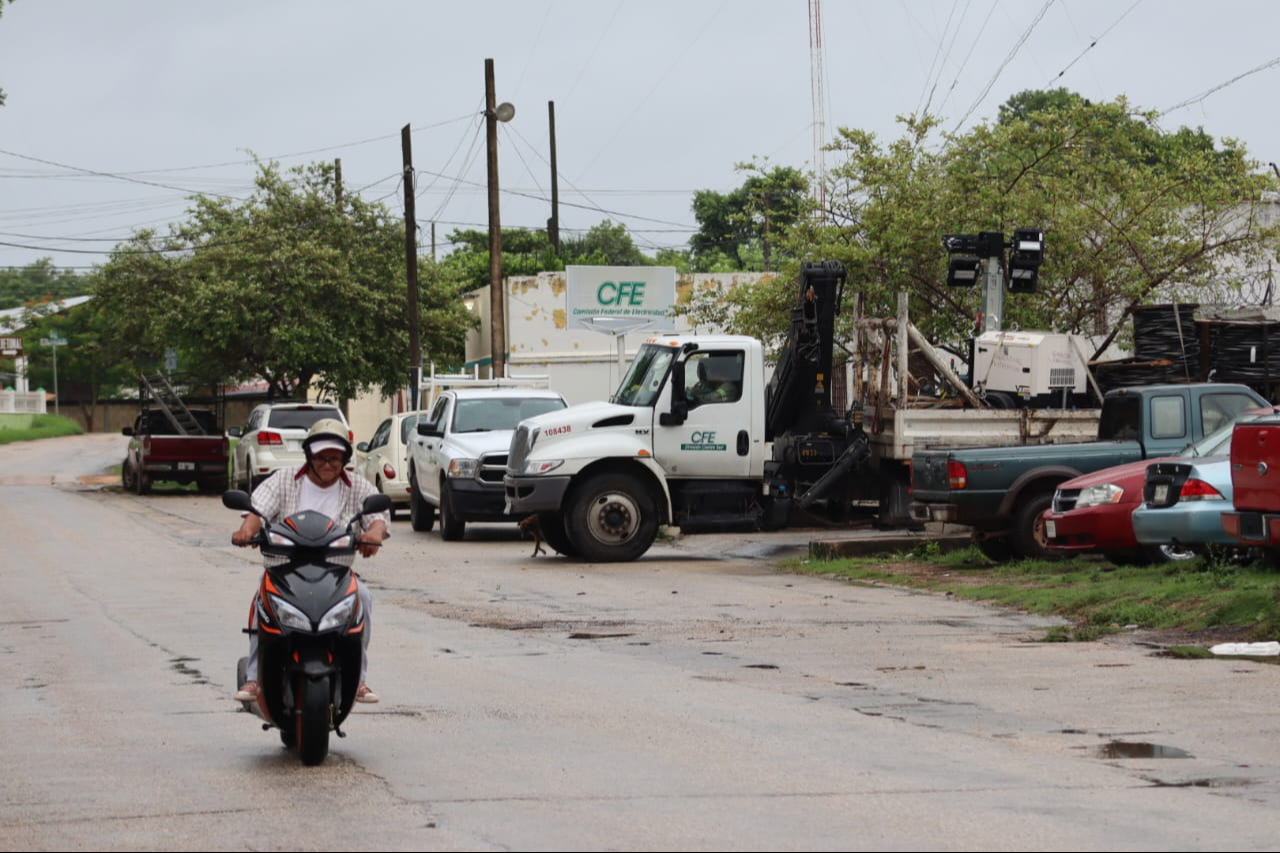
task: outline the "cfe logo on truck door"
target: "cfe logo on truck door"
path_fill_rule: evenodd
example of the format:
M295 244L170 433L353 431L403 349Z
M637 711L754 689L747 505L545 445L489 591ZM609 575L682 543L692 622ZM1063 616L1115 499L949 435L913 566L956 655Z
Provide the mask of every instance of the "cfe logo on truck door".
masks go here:
M727 451L727 444L717 443L717 431L709 430L695 430L690 437L690 441L681 443L680 450L703 451Z

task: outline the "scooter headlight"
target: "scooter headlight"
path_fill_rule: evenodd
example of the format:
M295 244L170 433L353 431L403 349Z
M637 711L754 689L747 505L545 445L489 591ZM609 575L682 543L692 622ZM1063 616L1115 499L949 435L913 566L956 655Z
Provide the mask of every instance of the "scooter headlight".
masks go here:
M310 620L302 611L275 595L270 595L272 606L280 626L298 630L310 631L312 627Z
M351 548L353 541L352 536L348 534L337 539L329 543L328 547L332 549L342 549Z
M331 630L345 626L349 621L356 606L357 595L351 594L330 609L320 621L318 631Z
M267 532L267 538L268 544L275 546L294 547L295 543L289 539L279 534L271 532Z

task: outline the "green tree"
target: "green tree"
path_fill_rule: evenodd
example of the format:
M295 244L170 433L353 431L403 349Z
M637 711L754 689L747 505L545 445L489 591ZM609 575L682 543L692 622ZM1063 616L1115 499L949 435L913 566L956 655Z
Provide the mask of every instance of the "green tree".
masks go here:
M122 388L136 387L137 376L124 357L124 349L99 305L92 300L68 310L55 312L54 303L44 303L30 307L23 318L30 386L53 390L56 385L61 401L76 401L85 424L92 430L98 400L116 395ZM54 378L52 348L37 345L39 341L56 335L66 340L68 345L58 347L56 384Z
M20 268L0 269L0 309L16 308L34 302L53 299L63 299L87 294L90 286L84 277L70 270L58 270L49 258L44 258Z
M281 173L274 164L260 164L255 193L246 201L196 197L185 221L163 238L145 230L116 250L96 281L95 292L120 338L130 342L129 357L136 370L153 369L166 346L174 346L199 379L210 381L263 378L276 395L288 395L310 385L341 399L373 386L387 392L403 384L408 368L407 294L401 226L384 207L346 194L340 210L334 203L333 167L326 163ZM431 272L420 289L424 357L448 363L459 360L465 329L472 320L451 289L451 278Z
M1176 293L1187 299L1232 269L1246 269L1274 245L1275 233L1259 225L1254 202L1273 182L1234 140L1206 145L1203 131L1161 132L1153 115L1134 110L1124 99L1096 105L1077 98L1054 98L1052 106L1020 117L1012 108L1003 122L981 124L962 134L936 138L936 118L902 119L903 135L885 145L867 131L841 128L832 147L840 160L828 173L829 222L801 218L782 238L791 257L841 260L849 271L850 287L864 298L870 316L891 316L900 290L908 293L913 320L929 338L948 341L971 333L981 290L945 286L947 256L940 239L944 234L996 231L1009 235L1017 226L1043 227L1048 250L1036 295L1006 295L1003 326L1079 332L1112 331L1131 307ZM779 282L747 289L733 298L741 303L731 328L768 337L785 330L795 270L793 263Z
M580 237L562 239L559 256L555 251L546 232L541 230L503 230L502 235L503 277L534 276L540 272L562 270L569 264L596 265L650 265L655 262L638 249L625 226L606 219L592 227ZM481 230L454 230L448 238L457 247L439 263L452 269L463 283L462 292L473 291L488 285L490 280L488 234Z
M727 194L709 190L695 191L692 208L700 228L690 239L690 254L697 271L765 270L773 268L777 260L773 257L781 236L804 215L808 208L809 183L803 174L794 168L778 166L768 169L757 163L739 164L738 169L751 172L739 188Z

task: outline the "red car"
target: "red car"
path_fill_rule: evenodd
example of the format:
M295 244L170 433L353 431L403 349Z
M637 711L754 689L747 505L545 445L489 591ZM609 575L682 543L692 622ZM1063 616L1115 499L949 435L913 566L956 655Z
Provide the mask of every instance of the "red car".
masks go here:
M1042 516L1047 547L1062 552L1095 552L1118 564L1142 564L1190 558L1195 555L1190 550L1174 545L1144 546L1137 542L1130 514L1143 502L1143 490L1147 468L1154 463L1192 457L1196 458L1229 453L1234 423L1222 427L1186 449L1181 456L1141 460L1083 475L1059 485L1050 508ZM1268 408L1244 414L1236 422L1254 419L1276 409Z

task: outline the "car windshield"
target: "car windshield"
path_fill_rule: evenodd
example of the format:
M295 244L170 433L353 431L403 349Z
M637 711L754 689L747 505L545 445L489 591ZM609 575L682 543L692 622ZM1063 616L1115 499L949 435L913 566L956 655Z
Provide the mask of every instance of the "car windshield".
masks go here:
M640 349L627 372L610 401L621 405L643 407L653 407L676 353L674 348L646 344Z
M460 399L455 406L452 431L456 433L479 432L502 430L514 430L521 420L565 408L566 404L562 399L553 397L502 397L485 399Z

